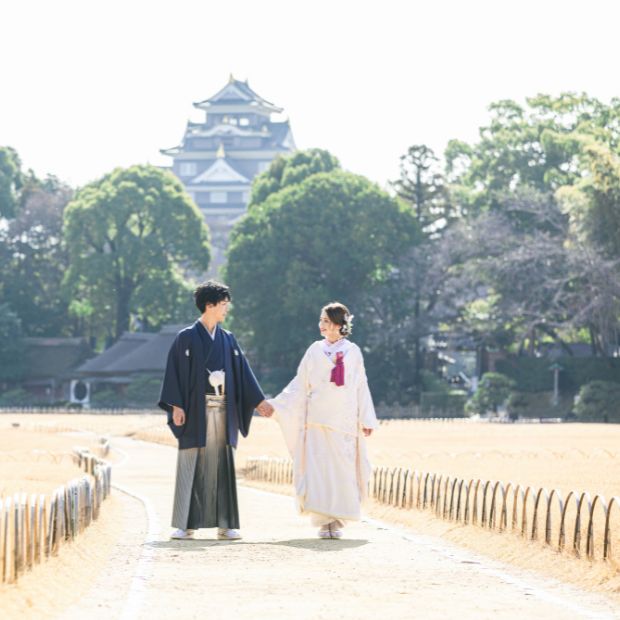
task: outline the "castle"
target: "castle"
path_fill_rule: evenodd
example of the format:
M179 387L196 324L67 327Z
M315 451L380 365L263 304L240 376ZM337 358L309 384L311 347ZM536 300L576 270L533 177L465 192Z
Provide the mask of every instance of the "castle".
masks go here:
M245 213L250 197L251 182L254 177L268 168L272 160L279 155L289 153L296 149L289 121L271 121L272 114L280 114L283 110L261 97L244 81L237 80L231 75L228 84L210 98L193 104L195 108L205 111L205 119L203 123L188 122L181 144L175 147L161 150L161 154L172 157L172 170L184 185L187 191L202 212L211 231L213 257L210 273L216 274L223 261L230 231L236 220Z

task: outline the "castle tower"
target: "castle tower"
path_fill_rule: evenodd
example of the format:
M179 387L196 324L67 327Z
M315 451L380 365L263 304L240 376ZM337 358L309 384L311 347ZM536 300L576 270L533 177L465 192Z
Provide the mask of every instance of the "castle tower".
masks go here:
M178 147L160 150L162 154L173 157L172 170L185 186L189 194L202 212L211 230L213 257L210 274L216 274L224 261L224 255L230 230L237 219L245 213L249 201L252 178L265 170L276 156L296 149L288 119L277 123L271 120L272 114L281 113L282 109L265 100L250 88L247 81L243 82L235 79L231 75L227 85L210 98L192 105L205 112L205 121L201 123L188 122L182 142Z

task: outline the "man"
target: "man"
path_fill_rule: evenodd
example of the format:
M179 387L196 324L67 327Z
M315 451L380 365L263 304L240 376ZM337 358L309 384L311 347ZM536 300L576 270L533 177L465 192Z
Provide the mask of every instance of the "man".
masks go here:
M173 342L168 357L159 404L168 414L168 424L179 443L172 522L174 529L172 539L192 539L195 529L217 527L217 539L240 540L239 519L234 462L234 449L237 444L239 432L247 437L254 408L262 415L269 417L273 412L233 334L218 326L226 317L231 297L228 287L215 281L209 281L198 286L194 293L195 303L202 315L193 325L180 331Z

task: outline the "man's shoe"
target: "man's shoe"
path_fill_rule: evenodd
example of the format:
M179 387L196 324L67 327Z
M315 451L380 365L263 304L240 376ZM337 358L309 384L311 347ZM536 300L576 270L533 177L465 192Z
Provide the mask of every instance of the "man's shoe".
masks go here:
M243 539L239 531L235 529L218 528L217 532L217 536L218 540L238 540Z
M193 539L195 530L187 529L189 530L177 529L171 534L170 539L181 540Z

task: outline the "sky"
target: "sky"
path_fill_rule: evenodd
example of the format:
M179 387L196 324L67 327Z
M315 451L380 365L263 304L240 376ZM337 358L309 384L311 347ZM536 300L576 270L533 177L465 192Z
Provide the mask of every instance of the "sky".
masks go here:
M488 104L507 97L521 102L540 92L584 91L605 101L620 94L620 3L615 0L372 0L224 0L214 1L180 0L23 0L1 3L0 18L0 145L15 147L25 166L41 176L50 173L75 186L85 184L118 167L140 163L171 164L158 150L179 145L187 120L202 121L204 114L191 105L212 96L226 84L230 75L248 82L259 95L285 109L298 148L321 147L337 156L345 169L364 175L384 187L398 176L400 156L413 144L427 144L440 155L450 138L473 141L488 118Z

